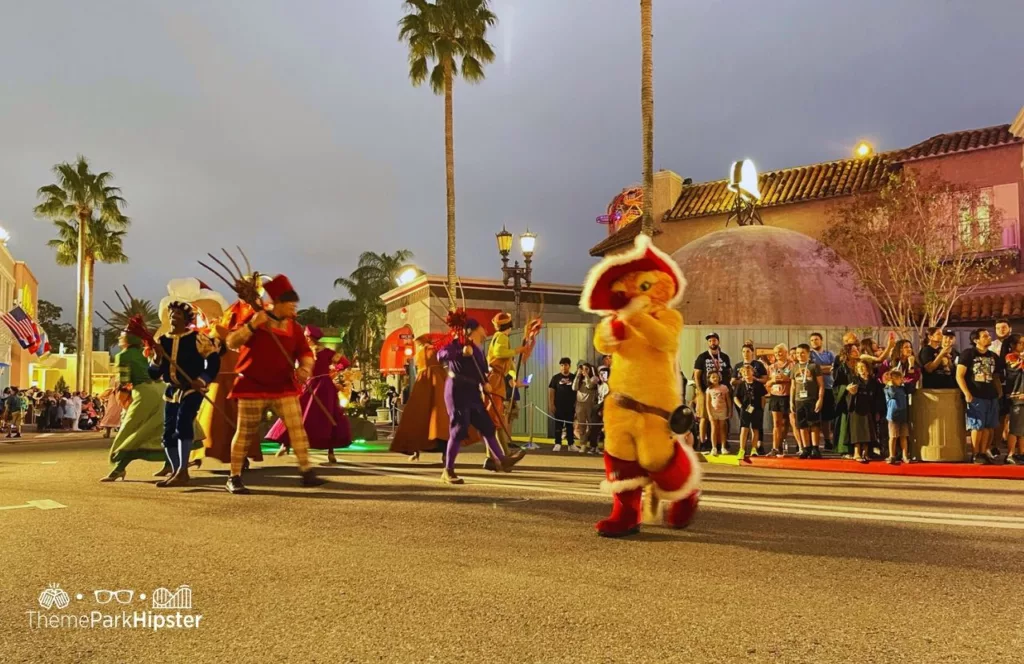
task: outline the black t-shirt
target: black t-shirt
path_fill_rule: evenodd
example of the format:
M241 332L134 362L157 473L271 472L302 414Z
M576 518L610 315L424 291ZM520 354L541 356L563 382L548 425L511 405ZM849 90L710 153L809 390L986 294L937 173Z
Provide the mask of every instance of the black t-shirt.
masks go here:
M717 357L713 356L710 351L706 351L697 357L694 366L694 370L700 370L702 373L700 377L700 388L702 391L707 389L707 378L709 374L716 371L721 374L721 380L722 384L728 384L731 377L731 364L728 355L723 352L719 351Z
M960 355L958 364L966 367L965 379L971 395L976 398L987 399L996 399L998 396L995 383L1005 372L1003 360L997 354L990 350L980 354L976 348L969 348Z
M956 350L952 350L934 372L928 372L925 366L935 360L940 351L927 344L919 353L919 360L921 364L922 376L922 388L927 389L946 389L957 388L955 377L956 361L958 354Z
M556 373L552 378L549 384L549 388L555 390L554 400L556 413L563 414L574 414L577 397L573 385L575 375L571 373L567 375L560 373Z
M735 389L735 397L742 405L742 412L753 412L763 410L763 398L768 395L765 387L762 383L755 381L748 383L744 381ZM753 411L748 411L748 407L753 407Z
M757 380L768 376L768 372L764 363L756 359L749 363L742 361L735 366L732 371L734 378L743 383L743 376L740 370L745 366L751 366L756 383Z

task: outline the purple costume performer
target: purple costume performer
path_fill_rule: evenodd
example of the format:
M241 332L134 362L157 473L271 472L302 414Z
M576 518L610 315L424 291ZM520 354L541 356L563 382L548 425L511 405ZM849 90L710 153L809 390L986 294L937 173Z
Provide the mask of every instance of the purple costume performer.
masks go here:
M462 484L462 480L454 472L455 462L461 442L469 437L470 425L478 430L495 459L499 471L510 472L512 459L504 456L495 436L495 426L486 410L481 389L485 385L488 366L479 345L485 332L475 319L466 319L452 341L438 351L437 357L440 362L448 367L448 378L445 384L445 401L450 417L450 433L447 446L445 468L442 478L446 483ZM453 322L461 322L456 315Z
M319 347L319 341L324 336L321 328L311 325L306 327L305 334L316 354L311 376L304 388L299 400L304 428L307 434L310 449L329 450L329 461L334 463L333 450L348 447L352 441L349 422L339 402L338 393L331 374L332 369L348 367L348 360L331 349ZM278 419L268 432L265 439L279 443L286 448L290 446L289 434L283 420ZM314 394L319 398L319 402L314 398Z

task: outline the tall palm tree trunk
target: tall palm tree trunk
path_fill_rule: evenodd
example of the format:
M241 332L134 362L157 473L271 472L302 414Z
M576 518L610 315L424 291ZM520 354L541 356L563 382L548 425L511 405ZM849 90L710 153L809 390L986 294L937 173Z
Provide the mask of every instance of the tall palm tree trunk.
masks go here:
M654 222L651 210L654 203L653 168L653 148L654 116L652 36L652 0L640 0L642 57L641 70L641 99L642 121L643 165L643 202L641 224L641 231L650 237L654 235Z
M447 259L447 274L448 290L454 299L457 281L456 258L455 186L453 134L453 97L452 88L453 84L452 65L450 60L446 60L444 64L445 157L446 163ZM456 309L456 301L452 298L448 305L451 310Z
M87 240L87 223L89 217L83 213L78 215L78 248L77 257L78 283L76 321L76 369L75 390L80 391L84 389L85 345L85 327L84 314L86 310L85 298L86 290L86 269L85 252Z
M85 263L85 288L82 300L82 323L84 331L83 363L79 372L83 382L79 389L91 393L93 388L92 376L93 330L93 306L94 292L95 258L91 256L86 256Z

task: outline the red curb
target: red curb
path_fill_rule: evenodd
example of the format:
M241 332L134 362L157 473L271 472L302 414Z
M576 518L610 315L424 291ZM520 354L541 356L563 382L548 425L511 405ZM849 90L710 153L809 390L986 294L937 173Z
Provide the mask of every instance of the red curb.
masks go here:
M978 465L963 463L920 462L912 464L891 465L881 461L873 461L867 464L845 459L816 459L808 460L781 458L752 457L749 465L757 467L788 470L856 473L860 474L950 478L999 479L1024 480L1024 466L994 465ZM741 467L749 464L741 462Z

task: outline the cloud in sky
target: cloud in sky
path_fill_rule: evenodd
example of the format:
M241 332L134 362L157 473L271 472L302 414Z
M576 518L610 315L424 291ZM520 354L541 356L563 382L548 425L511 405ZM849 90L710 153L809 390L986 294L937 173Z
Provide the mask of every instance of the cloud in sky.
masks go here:
M408 83L405 47L397 41L398 1L314 0L298 4L267 0L243 3L53 0L10 4L0 25L0 56L8 65L0 82L0 220L12 233L11 250L39 276L41 296L73 310L74 269L56 267L45 244L52 229L31 217L36 188L51 181L50 166L85 153L97 169L113 170L130 204L129 266L99 266L96 284L100 296L126 281L137 295L159 300L169 278L202 274L196 262L207 250L242 244L262 271L289 273L309 304L322 304L339 295L331 283L351 270L360 252L410 248L427 271L444 270L444 169L442 100ZM930 0L864 0L854 3L777 0L770 11L754 0L655 3L656 165L698 180L722 178L730 161L751 156L765 170L846 156L859 138L870 137L879 149L902 147L941 132L1009 122L1024 102L1024 46L1016 30L1024 21L1024 3L1012 0L961 3ZM586 250L606 232L593 221L616 192L640 179L639 21L637 4L611 0L496 0L493 8L503 20L491 36L498 55L482 86L455 86L455 134L459 267L464 276L499 276L493 234L502 227L538 232L537 280L579 283L591 261Z

